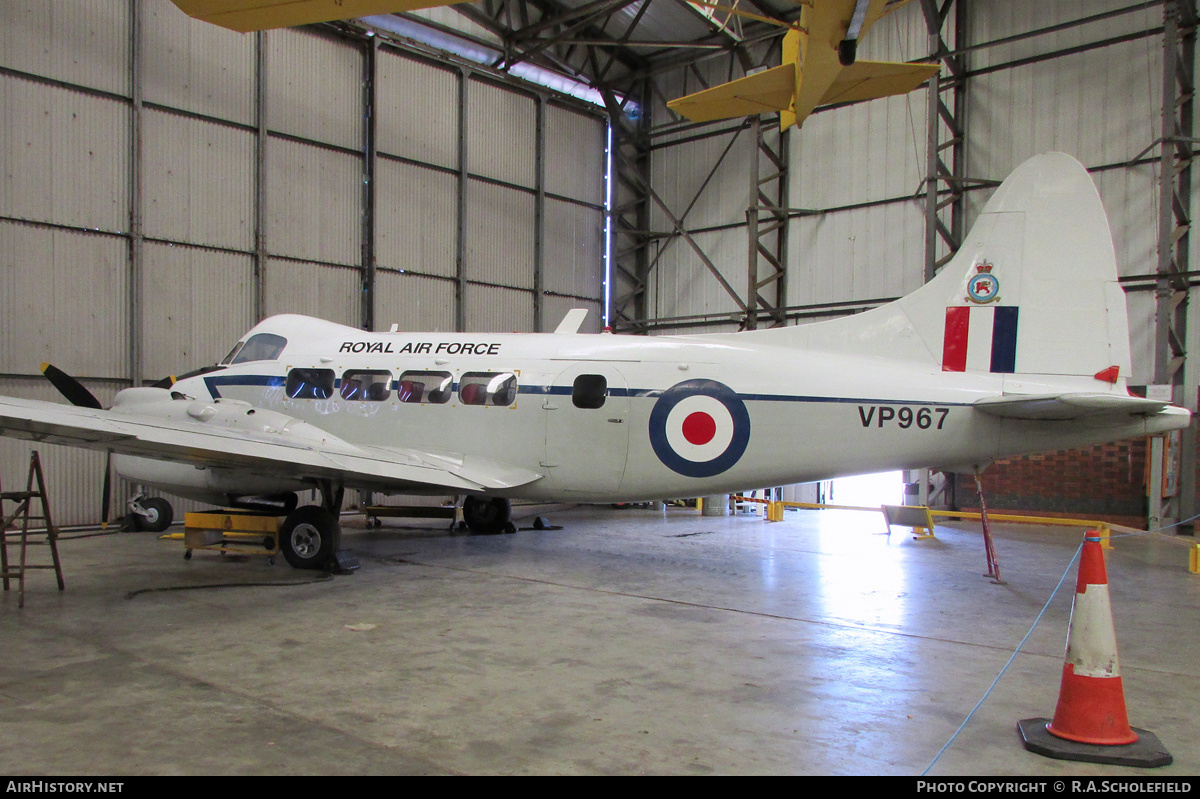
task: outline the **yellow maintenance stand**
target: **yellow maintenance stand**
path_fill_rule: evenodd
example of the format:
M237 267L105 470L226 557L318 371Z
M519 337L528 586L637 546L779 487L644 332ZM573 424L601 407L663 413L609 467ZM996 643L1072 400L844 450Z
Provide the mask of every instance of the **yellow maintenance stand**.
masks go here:
M236 509L186 513L183 537L185 548L184 559L190 559L194 550L205 550L226 553L265 555L272 566L279 551L279 532L281 517L275 515Z

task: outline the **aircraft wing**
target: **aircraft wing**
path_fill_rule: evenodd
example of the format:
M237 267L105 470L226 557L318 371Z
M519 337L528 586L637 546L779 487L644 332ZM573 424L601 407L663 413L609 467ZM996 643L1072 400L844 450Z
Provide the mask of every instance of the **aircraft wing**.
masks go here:
M189 16L239 32L247 32L322 22L450 5L461 0L172 0L176 6Z
M694 122L703 122L784 110L791 106L795 85L795 68L792 63L779 66L676 99L667 104L670 109Z
M437 488L459 493L506 489L541 479L537 473L485 459L453 453L380 446L356 446L305 423L267 411L257 410L261 418L290 421L285 426L257 424L257 429L230 426L231 413L224 413L225 421L199 421L179 412L166 415L86 408L33 400L0 397L0 434L13 437L237 471L312 480L334 479L350 487L384 491L398 491ZM153 404L160 409L176 404L191 405L188 400Z
M910 93L939 72L940 65L897 62L875 62L859 60L841 70L821 99L817 106L854 102Z
M987 415L1026 420L1069 421L1101 416L1154 416L1165 411L1169 413L1175 410L1166 402L1125 395L1080 393L1053 395L1009 395L978 400L972 406Z

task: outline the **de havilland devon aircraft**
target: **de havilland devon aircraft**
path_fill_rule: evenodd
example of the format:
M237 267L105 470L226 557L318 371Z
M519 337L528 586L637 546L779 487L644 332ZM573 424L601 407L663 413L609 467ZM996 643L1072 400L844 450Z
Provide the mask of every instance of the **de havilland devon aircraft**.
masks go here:
M57 382L74 405L0 397L0 434L109 451L121 476L171 493L217 503L290 497L292 508L281 529L281 548L293 566L324 567L338 544L342 492L345 486L379 492L463 495L465 520L477 533L509 529L509 499L602 502L708 495L880 470L928 467L973 470L1001 457L1147 435L1187 426L1189 411L1129 394L1130 353L1126 309L1107 219L1091 177L1072 157L1055 153L1035 157L1017 169L996 191L959 252L937 277L906 297L859 315L805 325L734 333L656 337L576 333L584 311L572 311L553 334L367 332L297 315L272 316L248 332L221 363L180 379L169 388L137 387L122 390L107 411L79 384ZM322 504L295 508L295 492L319 488Z

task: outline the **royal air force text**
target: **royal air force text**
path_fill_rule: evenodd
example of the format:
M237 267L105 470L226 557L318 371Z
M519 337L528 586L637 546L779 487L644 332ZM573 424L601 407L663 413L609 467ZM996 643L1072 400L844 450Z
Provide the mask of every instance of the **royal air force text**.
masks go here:
M435 354L458 355L498 355L502 344L494 342L407 342L402 345L398 342L355 342L348 341L341 343L338 353L366 354Z

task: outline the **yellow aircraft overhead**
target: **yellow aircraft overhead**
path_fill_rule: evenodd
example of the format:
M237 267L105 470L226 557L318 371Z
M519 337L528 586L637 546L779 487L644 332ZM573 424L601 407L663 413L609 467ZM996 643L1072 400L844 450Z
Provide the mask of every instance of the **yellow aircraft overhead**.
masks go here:
M800 125L816 107L837 103L851 102L908 93L939 72L939 65L930 64L857 61L857 41L875 21L905 4L910 0L810 0L803 6L799 22L788 31L783 40L781 65L670 102L667 107L692 121L701 122L779 111L781 128Z
M387 13L450 5L460 0L172 0L183 12L195 18L239 32L246 32L286 27Z

